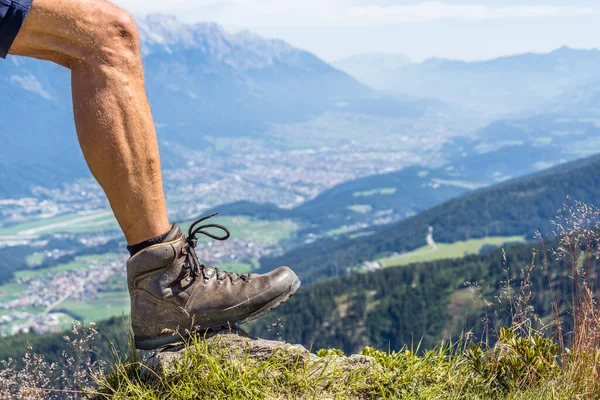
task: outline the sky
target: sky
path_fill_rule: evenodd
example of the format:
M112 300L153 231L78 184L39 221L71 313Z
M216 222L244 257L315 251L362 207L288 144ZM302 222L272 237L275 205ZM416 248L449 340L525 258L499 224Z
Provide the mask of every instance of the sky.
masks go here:
M114 0L117 4L139 16L151 13L173 14L181 21L190 23L204 21L217 22L232 31L247 29L265 37L282 39L297 47L311 51L328 61L335 61L355 54L375 52L407 55L415 61L436 57L470 60L478 60L531 51L546 52L565 45L576 48L600 48L600 0L447 0L433 1L411 0L162 0Z

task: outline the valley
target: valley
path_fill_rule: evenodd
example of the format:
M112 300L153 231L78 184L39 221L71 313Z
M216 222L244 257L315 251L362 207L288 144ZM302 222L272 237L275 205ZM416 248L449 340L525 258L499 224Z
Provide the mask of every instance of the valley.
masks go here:
M502 249L511 263L510 279L518 281L518 272L530 262L535 232L552 238L552 218L568 197L592 204L600 195L598 146L600 138L598 52L563 48L546 54L524 54L481 62L430 60L416 64L400 57L390 57L376 69L368 59L332 66L312 54L281 41L260 38L247 32L231 33L214 23L186 24L162 15L139 20L149 96L156 121L169 217L186 229L198 217L220 211L214 221L230 228L233 236L226 243L200 239L197 250L200 260L237 273L263 273L285 264L295 269L304 284L298 296L268 316L248 326L254 334L320 347L339 347L350 353L368 345L395 350L422 337L424 349L461 334L465 327L480 335L486 298L498 296L505 276ZM72 124L67 72L30 60L14 58L5 64L0 79L0 119L11 122L0 128L0 271L0 334L6 341L65 331L74 320L89 322L127 318L129 302L125 281L126 244L102 191L91 176L81 156ZM548 287L539 276L533 284L539 293L539 313L548 317ZM35 116L23 115L25 108L38 110ZM563 285L565 277L557 272L556 285Z

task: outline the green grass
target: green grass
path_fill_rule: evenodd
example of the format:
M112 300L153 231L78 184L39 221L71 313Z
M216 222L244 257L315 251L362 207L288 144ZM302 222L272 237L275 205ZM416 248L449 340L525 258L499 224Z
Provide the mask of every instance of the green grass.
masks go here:
M356 230L354 227L354 229L347 226L342 226L344 227L334 229L327 232L325 235L330 237L342 235L346 235Z
M378 260L384 267L393 267L444 259L451 259L462 258L466 255L474 254L478 254L485 245L501 246L506 243L525 242L523 236L509 236L507 237L489 237L481 239L474 239L466 241L461 241L450 244L439 243L435 250L428 246L424 246L411 252L397 256L385 258Z
M43 253L39 252L36 252L26 257L26 264L29 266L34 266L39 264L43 261L45 257Z
M114 217L107 218L100 218L100 219L88 222L70 225L67 229L64 228L52 230L47 233L61 232L76 233L87 233L108 232L119 231L120 229L119 225Z
M61 223L69 221L77 217L77 214L68 214L60 216L49 218L42 218L14 225L0 229L0 236L4 236L15 235L22 231L30 229L34 229L42 227L50 224Z
M370 205L354 205L346 207L352 211L362 214L366 214L370 212L371 211L373 207Z
M17 299L21 297L21 293L27 288L27 285L21 284L11 283L0 286L0 302L6 302Z
M447 180L439 179L435 178L437 179L432 179L432 182L439 184L444 185L461 188L470 190L474 190L482 188L486 186L486 185L480 183L456 180Z
M370 236L376 233L376 231L361 231L356 233L350 234L348 236L349 239L353 239L361 237L365 237Z
M51 218L42 218L11 226L0 229L0 236L31 235L42 235L54 233L89 233L109 231L117 231L119 227L112 213L108 209L87 214L69 214ZM217 222L226 226L232 231L233 237L242 240L254 241L266 244L274 244L280 240L290 238L298 228L296 224L290 221L264 221L242 216L238 217L216 217ZM187 221L180 225L187 230L192 221Z
M40 235L60 232L77 233L81 233L98 232L118 229L118 226L111 212L107 210L103 210L85 214L68 214L50 218L41 218L0 229L0 236L27 235Z
M220 224L226 226L231 232L231 238L246 241L250 241L270 245L275 244L281 240L291 238L298 228L296 224L290 221L268 221L255 219L243 216L225 217L218 216L206 222ZM188 221L180 225L186 234L189 227L193 221ZM214 231L220 235L219 230Z
M263 357L253 356L249 351L216 342L210 344L201 338L194 338L178 359L164 372L147 373L147 367L136 357L125 358L110 371L97 375L98 389L89 392L93 398L100 399L271 399L464 399L488 399L492 400L517 399L577 399L598 398L600 386L596 383L586 387L573 386L568 366L561 368L557 358L558 346L551 340L534 333L521 335L510 329L502 329L498 344L493 349L471 343L443 344L433 350L421 351L417 348L406 348L398 352L383 352L367 347L360 353L364 358L344 359L342 350L324 349L317 352L317 358L302 357L290 350L281 349Z
M366 191L352 193L354 197L367 197L375 195L391 195L396 193L397 189L398 188L384 188L380 189L377 189Z
M67 272L82 269L88 268L88 263L77 261L66 264L62 264L55 267L37 270L23 270L15 272L15 278L19 279L26 278L40 278L45 276L62 272Z
M103 253L105 254L88 255L77 257L75 262L64 264L49 268L34 270L23 270L15 272L15 278L19 279L24 278L39 278L47 275L87 268L90 263L105 261L119 256L119 253Z
M130 311L129 296L127 291L121 292L108 292L99 294L99 298L84 302L75 301L69 299L60 304L57 308L62 312L66 312L77 319L82 318L84 323L103 321L115 316L128 315Z

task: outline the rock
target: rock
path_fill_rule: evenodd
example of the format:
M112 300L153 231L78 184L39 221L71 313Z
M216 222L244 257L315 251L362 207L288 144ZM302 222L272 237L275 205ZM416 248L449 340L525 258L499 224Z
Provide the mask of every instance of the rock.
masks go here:
M208 349L216 350L225 354L232 359L253 359L259 361L265 361L275 356L284 360L290 360L290 362L295 362L299 361L306 362L310 360L317 361L320 359L301 345L293 345L278 341L272 341L249 337L246 332L238 328L232 328L221 331L208 333L205 339L200 341L201 345L205 344ZM168 372L175 362L181 358L186 352L186 346L180 343L179 345L159 351L148 359L145 364L148 369L144 375L164 375Z
M302 346L250 337L238 328L209 334L204 340L200 341L200 347L205 345L208 350L224 355L231 360L244 360L267 361L275 357L281 362L293 364L302 363L312 369L318 369L328 373L333 370L342 371L347 371L365 368L379 368L373 358L360 355L354 355L350 357L340 356L331 356L320 358ZM142 379L164 376L171 370L173 366L186 352L185 346L181 345L174 348L163 350L155 354L146 361L146 373L142 373Z

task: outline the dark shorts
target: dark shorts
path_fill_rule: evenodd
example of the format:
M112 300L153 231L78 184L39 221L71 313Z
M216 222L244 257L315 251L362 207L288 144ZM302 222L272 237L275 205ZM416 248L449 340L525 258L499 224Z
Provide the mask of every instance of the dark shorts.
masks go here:
M9 50L21 28L24 22L33 0L0 0L0 58L6 58Z

